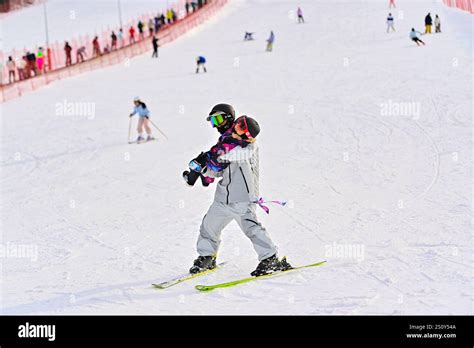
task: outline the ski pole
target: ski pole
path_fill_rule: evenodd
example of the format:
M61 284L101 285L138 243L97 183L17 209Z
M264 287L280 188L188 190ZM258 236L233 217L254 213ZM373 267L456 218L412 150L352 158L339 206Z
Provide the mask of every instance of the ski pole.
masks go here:
M150 119L148 119L151 124L167 139L168 141L168 138L165 133L162 132Z
M132 121L131 123L132 119L133 118L129 117L129 122L128 137L128 143L130 143L131 127Z

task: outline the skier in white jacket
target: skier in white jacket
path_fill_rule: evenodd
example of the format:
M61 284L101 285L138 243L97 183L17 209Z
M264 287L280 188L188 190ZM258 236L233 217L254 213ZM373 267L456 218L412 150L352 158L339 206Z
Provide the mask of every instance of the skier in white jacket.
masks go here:
M277 256L277 249L266 230L258 221L256 214L256 203L258 199L259 173L259 162L258 147L255 140L260 131L258 123L253 119L247 116L242 116L234 121L232 136L249 142L245 148L238 146L227 153L220 156L219 160L231 162L222 172L213 172L209 169L204 175L222 178L217 185L214 201L203 219L197 244L198 256L189 272L194 274L216 267L216 257L220 242L221 232L232 220L236 221L244 233L251 241L260 261L255 271L251 273L252 277L271 273L280 270L286 270L292 268L285 259L279 260Z

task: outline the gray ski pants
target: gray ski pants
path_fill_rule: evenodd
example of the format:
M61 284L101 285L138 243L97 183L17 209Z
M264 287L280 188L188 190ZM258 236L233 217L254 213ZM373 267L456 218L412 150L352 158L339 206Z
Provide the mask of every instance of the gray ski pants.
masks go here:
M200 229L200 233L197 244L197 251L200 256L209 256L216 255L219 247L221 232L232 220L235 220L245 234L251 241L260 261L276 254L277 250L265 228L258 222L255 211L256 205L248 202L243 202L227 204L220 202L214 201L207 213L204 217Z

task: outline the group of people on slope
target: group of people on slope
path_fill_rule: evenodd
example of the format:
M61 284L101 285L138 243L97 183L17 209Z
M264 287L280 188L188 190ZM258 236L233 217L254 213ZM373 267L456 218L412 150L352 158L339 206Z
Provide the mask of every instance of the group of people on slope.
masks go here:
M422 33L412 28L409 35L410 39L415 42L418 46L420 45L425 45L425 42L421 40L419 36L426 34L431 34L432 30L433 20L429 12L425 18L425 31L426 32ZM386 20L387 28L387 34L391 31L395 32L394 19L392 13L389 13ZM441 22L439 16L436 14L434 19L435 31L437 33L441 33Z
M15 59L11 56L9 56L6 62L6 66L8 73L8 83L12 83L30 78L36 76L43 74L45 72L47 64L46 63L46 55L43 48L39 47L36 54L32 52L27 51L25 55L20 58Z

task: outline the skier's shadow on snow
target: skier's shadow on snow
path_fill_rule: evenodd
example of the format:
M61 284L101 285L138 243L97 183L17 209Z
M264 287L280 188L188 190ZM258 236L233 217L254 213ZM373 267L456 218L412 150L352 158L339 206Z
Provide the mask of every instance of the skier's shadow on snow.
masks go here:
M27 159L23 159L20 161L13 161L2 163L0 164L0 168L2 167L22 165L26 163L33 162L37 162L46 161L58 158L65 156L73 155L90 152L93 152L115 147L123 146L126 145L130 145L124 141L110 144L106 144L102 146L93 147L85 148L67 152L63 152L49 155L45 156L38 156L27 154L32 157Z
M65 293L49 299L27 303L1 309L0 315L9 315L43 313L50 313L59 310L66 310L66 314L68 308L72 311L79 308L86 308L103 304L115 303L117 305L122 305L130 303L136 300L149 299L159 299L180 296L174 292L165 293L161 290L154 288L150 285L163 279L154 279L137 282L132 282L113 285L108 285L73 293ZM148 294L127 294L127 290L135 291L134 287L139 287L139 290L145 290ZM121 294L116 294L117 290L121 291ZM105 295L100 296L101 292ZM181 290L180 295L184 293ZM191 294L191 289L188 293Z

